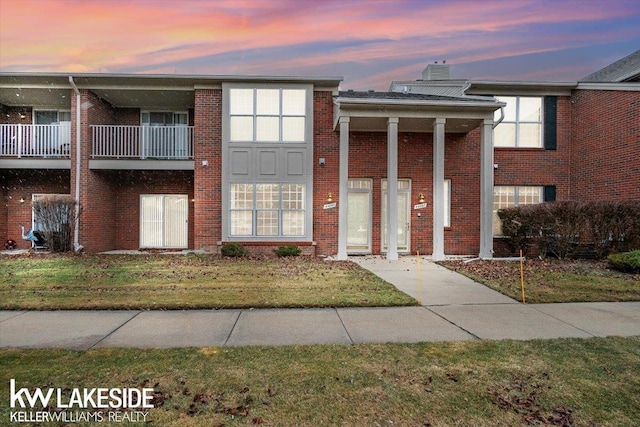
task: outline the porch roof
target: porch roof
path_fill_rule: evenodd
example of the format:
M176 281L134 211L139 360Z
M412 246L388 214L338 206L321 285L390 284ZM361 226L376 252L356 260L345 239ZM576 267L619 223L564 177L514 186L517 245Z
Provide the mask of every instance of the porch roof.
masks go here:
M399 118L399 132L433 132L433 119L446 119L445 131L453 133L466 133L478 127L484 119L493 119L494 111L506 105L492 97L461 97L427 94L393 92L357 91L341 91L335 99L335 114L334 129L338 128L339 117L346 117L350 119L350 130L357 131L364 131L385 132L387 128L387 122L390 117Z
M297 83L312 84L316 90L337 90L342 78L336 77L265 76L209 75L132 74L82 73L0 73L0 103L9 106L38 106L65 109L70 107L70 92L73 88L70 77L78 88L90 90L116 107L179 109L194 108L194 90L202 88L220 88L223 82L264 83Z

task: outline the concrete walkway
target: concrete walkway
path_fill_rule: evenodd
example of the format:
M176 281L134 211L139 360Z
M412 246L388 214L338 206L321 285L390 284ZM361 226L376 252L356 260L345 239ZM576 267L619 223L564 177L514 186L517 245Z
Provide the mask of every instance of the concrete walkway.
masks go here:
M341 344L388 342L452 341L486 339L512 339L521 340L543 338L640 335L640 302L616 303L521 304L490 289L424 259L405 257L393 262L377 257L354 257L353 261L372 271L420 301L423 306L384 308L271 309L163 311L0 311L0 347L91 349L109 347L129 347L152 348L179 347L318 344L334 343Z

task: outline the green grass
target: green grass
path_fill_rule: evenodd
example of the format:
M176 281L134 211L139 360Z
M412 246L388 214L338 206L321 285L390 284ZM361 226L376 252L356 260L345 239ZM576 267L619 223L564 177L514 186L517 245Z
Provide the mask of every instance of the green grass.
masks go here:
M526 301L530 303L595 302L640 301L640 275L623 273L610 269L607 262L563 260L550 259L546 260L528 259L524 261L524 277L526 296ZM517 300L521 301L521 279L519 262L491 261L477 261L466 263L459 261L449 261L441 264L449 268L463 274L500 292Z
M88 387L151 387L165 399L163 405L150 410L147 419L160 426L229 426L240 425L299 426L338 425L361 426L502 426L533 425L636 426L640 411L640 337L517 341L482 341L453 343L302 346L292 347L204 348L157 350L102 349L83 352L60 350L0 350L0 403L0 424L5 425L9 415L7 384L13 377L20 387L69 388Z
M381 279L351 262L326 262L308 258L256 259L227 259L204 255L136 255L60 256L37 255L24 257L14 256L0 258L0 309L180 309L274 307L382 306L415 305L416 301Z

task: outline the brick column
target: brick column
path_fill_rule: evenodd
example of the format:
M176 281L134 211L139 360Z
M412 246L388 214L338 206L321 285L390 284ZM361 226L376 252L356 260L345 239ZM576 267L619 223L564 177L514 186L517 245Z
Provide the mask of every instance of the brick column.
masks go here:
M73 143L71 153L71 188L75 192L76 179L80 180L80 211L78 243L84 247L88 252L99 252L114 249L115 241L115 208L113 184L106 174L90 170L89 166L92 150L91 124L115 124L114 108L88 90L80 90L80 153L75 149L76 133L76 123L72 122L71 136ZM76 97L75 94L72 98L72 120L76 120ZM76 176L76 157L80 155L80 175Z
M194 249L215 252L219 251L217 244L221 239L222 233L221 210L222 202L221 183L222 154L221 150L222 140L222 89L196 89L195 94L194 128Z

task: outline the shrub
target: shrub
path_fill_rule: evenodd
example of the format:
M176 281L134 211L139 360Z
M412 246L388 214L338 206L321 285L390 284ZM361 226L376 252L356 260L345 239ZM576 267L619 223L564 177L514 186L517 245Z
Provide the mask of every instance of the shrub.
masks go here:
M76 218L76 209L77 203L75 199L69 195L49 195L38 198L32 202L33 214L37 219L40 230L43 234L50 251L55 252L66 252L72 250L73 235Z
M590 202L560 201L498 210L498 216L502 219L502 234L509 238L508 242L511 249L516 253L521 248L526 254L528 246L536 246L540 256L552 255L561 258L583 255L596 256L600 259L613 252L626 252L640 247L640 201L602 201Z
M302 251L301 250L298 246L294 245L288 245L284 246L281 246L274 250L274 253L280 257L300 256L298 255L300 255Z
M221 254L226 257L233 257L235 258L248 256L249 252L242 244L236 243L225 243L221 248Z
M640 250L639 250L629 252L613 254L608 257L608 261L612 268L621 271L631 273L640 273Z

